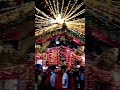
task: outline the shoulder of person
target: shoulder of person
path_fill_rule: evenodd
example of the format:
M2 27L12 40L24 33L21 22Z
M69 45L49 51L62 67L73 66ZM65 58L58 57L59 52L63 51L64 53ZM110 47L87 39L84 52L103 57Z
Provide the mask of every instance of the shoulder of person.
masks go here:
M68 74L66 73L64 73L64 76L68 76Z

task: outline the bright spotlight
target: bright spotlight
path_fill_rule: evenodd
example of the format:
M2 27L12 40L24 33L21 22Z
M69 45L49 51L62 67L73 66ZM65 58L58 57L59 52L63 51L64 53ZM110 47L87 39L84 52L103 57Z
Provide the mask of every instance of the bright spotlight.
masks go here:
M62 17L59 13L55 19L51 19L50 22L53 23L61 24L61 26L64 22L64 18L63 20Z
M57 40L55 41L57 45L61 43Z

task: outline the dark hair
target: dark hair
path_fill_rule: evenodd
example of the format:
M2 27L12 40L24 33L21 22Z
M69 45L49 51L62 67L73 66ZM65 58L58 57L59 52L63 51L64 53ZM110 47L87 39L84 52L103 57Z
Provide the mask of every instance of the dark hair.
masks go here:
M56 69L56 65L55 67L54 65L50 67L52 69L50 70L55 70Z
M61 66L61 69L67 69L67 66Z

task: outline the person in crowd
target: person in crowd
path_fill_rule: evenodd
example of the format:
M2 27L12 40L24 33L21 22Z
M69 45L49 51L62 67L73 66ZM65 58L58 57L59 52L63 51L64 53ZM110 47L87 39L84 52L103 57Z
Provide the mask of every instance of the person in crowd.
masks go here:
M43 79L42 76L42 71L40 69L38 72L38 83L39 89L41 87L42 79Z
M67 89L68 88L69 78L67 73L66 72L67 66L62 66L61 68L63 73L62 80L62 87L63 89Z
M57 73L56 79L55 83L56 81L55 86L56 90L62 90L62 77L63 75L62 70L59 70Z
M80 90L84 90L85 86L85 72L84 67L81 67L80 70Z
M76 89L76 90L80 90L80 78L78 77L80 77L79 73L79 69L77 67L74 72L75 76L76 86L75 85Z
M66 89L65 87L65 90L76 90L76 85L77 87L76 83L76 79L74 78L76 78L76 74L74 70L72 68L71 70L67 70L66 72L68 75L68 88ZM62 90L63 90L63 89L62 88Z
M35 75L35 90L39 90L41 86L42 78L42 74L41 70L36 70Z
M67 70L67 66L62 66L61 69L57 69L55 73L55 71L56 67L54 66L49 66L45 73L47 74L42 74L42 70L41 70L37 68L35 72L36 72L35 75L35 90L45 90L43 89L48 90L84 90L85 88L85 72L84 67L81 66L80 68L72 68L69 70Z
M46 71L46 75L45 82L45 90L50 90L50 83L51 71L51 67L50 65Z
M68 88L70 88L70 81L72 76L71 75L70 70L67 70L66 72L68 76Z
M51 90L55 90L55 87L56 75L55 71L56 67L55 66L51 66L51 71L50 82Z
M36 69L35 71L35 90L38 90L38 84L37 81L38 83L37 71Z

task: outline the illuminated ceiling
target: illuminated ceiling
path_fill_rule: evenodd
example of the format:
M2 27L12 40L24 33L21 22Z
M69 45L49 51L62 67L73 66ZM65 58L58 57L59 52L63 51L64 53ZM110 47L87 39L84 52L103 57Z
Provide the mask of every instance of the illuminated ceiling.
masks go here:
M36 16L35 21L35 28L36 26L35 36L38 36L44 34L46 32L50 32L55 30L60 29L63 27L63 23L64 24L68 27L66 28L72 31L75 31L81 34L85 34L85 18L81 15L83 15L85 11L84 6L84 1L78 0L69 0L68 3L64 0L58 1L60 0L42 0L42 2L40 4L41 7L37 6L35 7L36 11L35 18Z

